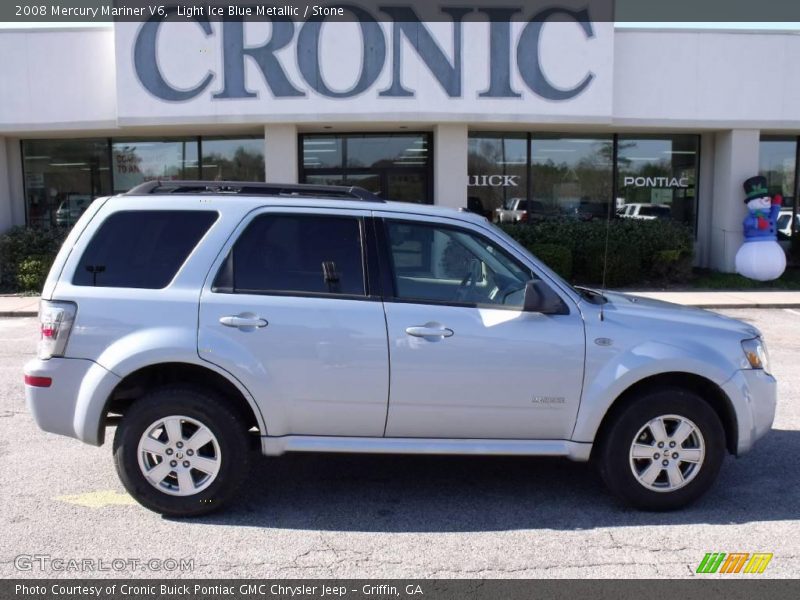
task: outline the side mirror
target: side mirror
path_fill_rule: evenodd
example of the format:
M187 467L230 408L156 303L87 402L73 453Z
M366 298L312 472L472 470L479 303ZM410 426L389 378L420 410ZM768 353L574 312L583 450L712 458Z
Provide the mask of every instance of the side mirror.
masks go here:
M526 283L524 295L523 308L524 312L536 312L544 314L556 314L560 315L569 314L569 309L560 297L542 280L533 280Z

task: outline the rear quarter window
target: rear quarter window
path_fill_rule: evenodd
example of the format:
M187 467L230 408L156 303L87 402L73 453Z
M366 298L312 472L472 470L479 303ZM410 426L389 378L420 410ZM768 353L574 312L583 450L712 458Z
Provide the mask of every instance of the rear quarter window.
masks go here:
M157 289L165 288L175 276L191 252L218 217L218 213L211 211L191 211L150 210L146 211L120 211L109 216L99 227L83 253L72 280L73 285L84 286Z

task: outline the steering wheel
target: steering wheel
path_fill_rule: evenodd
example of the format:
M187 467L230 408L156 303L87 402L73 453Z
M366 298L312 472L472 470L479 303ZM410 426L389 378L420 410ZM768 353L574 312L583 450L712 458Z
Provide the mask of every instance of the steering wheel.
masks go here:
M478 280L477 273L479 269L480 262L476 259L470 260L468 271L462 279L456 291L456 301L466 301L472 297L473 297Z

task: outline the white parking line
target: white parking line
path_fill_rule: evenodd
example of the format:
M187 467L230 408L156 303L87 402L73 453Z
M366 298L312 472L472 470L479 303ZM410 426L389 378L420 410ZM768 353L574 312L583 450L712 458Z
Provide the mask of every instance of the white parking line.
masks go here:
M24 318L20 318L10 318L0 319L0 330L6 329L10 329L16 327L23 327L29 324L29 323L35 319L31 317Z
M785 311L786 312L799 316L800 316L800 311L799 311L792 309L786 308Z

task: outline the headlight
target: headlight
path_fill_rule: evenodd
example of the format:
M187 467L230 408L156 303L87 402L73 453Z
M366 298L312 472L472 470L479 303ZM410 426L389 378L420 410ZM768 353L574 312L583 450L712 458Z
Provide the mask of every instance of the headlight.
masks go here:
M741 343L747 363L752 369L762 369L765 373L770 374L769 356L764 341L760 338L752 338L754 339L743 340Z

